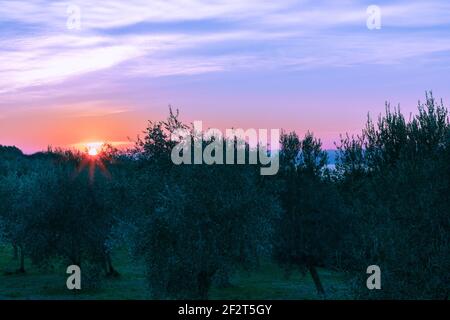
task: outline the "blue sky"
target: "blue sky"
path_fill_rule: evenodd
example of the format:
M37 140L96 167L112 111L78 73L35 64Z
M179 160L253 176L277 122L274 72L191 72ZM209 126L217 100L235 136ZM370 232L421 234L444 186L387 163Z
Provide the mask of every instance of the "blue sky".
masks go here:
M145 127L145 119L165 117L168 103L179 107L186 121L202 120L211 126L226 127L285 128L303 132L310 129L323 139L326 146L331 148L340 133L359 131L367 113L377 114L383 110L385 100L398 104L407 112L414 111L418 99L423 99L425 90L432 90L447 103L450 96L448 85L450 78L450 3L446 1L307 1L300 0L262 1L131 0L127 1L1 1L0 5L0 144L16 144L30 151L44 148L47 144L68 145L91 139L121 141L140 132ZM366 25L368 5L377 5L381 10L381 29L369 30ZM68 29L67 22L74 7L80 10L80 29Z

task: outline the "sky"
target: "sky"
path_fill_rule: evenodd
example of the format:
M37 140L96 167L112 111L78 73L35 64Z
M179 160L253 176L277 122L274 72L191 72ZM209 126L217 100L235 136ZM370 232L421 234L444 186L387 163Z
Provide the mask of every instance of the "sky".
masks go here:
M145 129L148 120L159 120L167 117L169 104L180 110L181 120L186 122L203 121L204 127L231 128L253 128L294 130L303 135L308 129L322 139L325 148L332 149L340 134L360 132L368 113L375 117L384 110L386 100L408 114L415 111L418 101L425 99L425 91L430 90L447 105L450 100L450 2L443 0L413 1L392 1L220 0L114 0L104 1L82 0L67 1L21 0L0 0L0 144L17 146L28 153L46 149L48 145L59 147L70 147L94 141L106 141L118 145L134 139Z

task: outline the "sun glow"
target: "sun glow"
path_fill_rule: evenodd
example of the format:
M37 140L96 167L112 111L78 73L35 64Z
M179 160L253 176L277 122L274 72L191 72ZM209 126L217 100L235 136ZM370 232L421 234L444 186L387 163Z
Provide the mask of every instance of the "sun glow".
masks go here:
M102 142L92 142L86 144L86 148L88 155L92 156L93 157L97 156L101 151L102 147L105 144Z
M104 142L89 142L85 143L80 143L76 145L78 150L86 155L82 157L80 162L78 165L76 170L77 174L81 172L87 168L89 173L89 179L92 184L94 181L95 175L97 171L100 171L105 177L110 178L111 176L108 170L107 166L110 162L110 159L104 154L108 152L106 148L107 148L108 144Z

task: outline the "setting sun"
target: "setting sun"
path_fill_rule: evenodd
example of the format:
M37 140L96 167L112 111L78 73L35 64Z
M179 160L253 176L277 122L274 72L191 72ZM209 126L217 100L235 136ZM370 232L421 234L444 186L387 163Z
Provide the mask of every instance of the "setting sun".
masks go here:
M102 142L94 142L86 144L87 152L90 156L96 156L99 154L104 143Z
M97 156L98 154L98 152L96 148L93 147L88 150L88 154L91 156Z

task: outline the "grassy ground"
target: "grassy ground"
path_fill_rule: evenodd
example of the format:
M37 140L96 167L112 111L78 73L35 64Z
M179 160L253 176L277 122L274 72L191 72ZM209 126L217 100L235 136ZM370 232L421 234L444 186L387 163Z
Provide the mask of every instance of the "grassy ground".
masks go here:
M20 274L6 275L5 271L16 269L17 261L12 261L12 250L8 247L0 246L0 299L145 299L149 299L142 265L129 261L125 253L118 253L113 258L115 266L122 276L118 278L110 279L103 279L101 288L93 290L83 290L76 292L70 291L65 287L66 281L65 266L55 264L53 271L39 269L26 262L27 274ZM210 299L318 299L314 285L309 275L303 276L299 273L293 273L288 279L282 270L273 263L268 262L263 264L258 271L246 272L238 272L231 278L231 286L226 288L211 288ZM326 270L319 270L321 278L327 292L327 298L336 299L342 299L349 298L348 279L342 274Z

